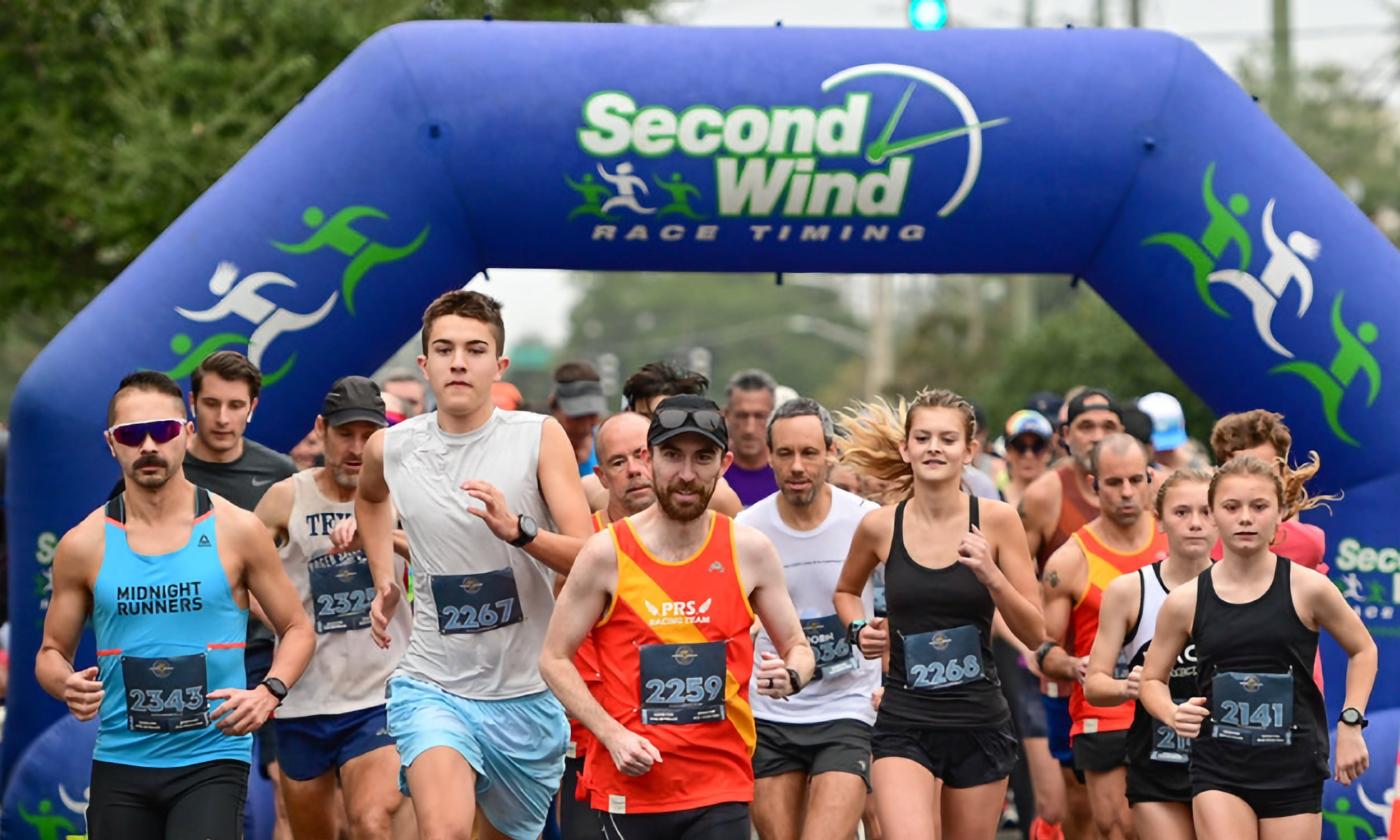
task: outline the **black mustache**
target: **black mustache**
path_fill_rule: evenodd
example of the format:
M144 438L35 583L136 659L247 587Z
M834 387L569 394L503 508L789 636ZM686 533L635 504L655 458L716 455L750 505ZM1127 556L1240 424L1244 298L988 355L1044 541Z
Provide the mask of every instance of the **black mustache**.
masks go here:
M147 467L159 467L164 468L168 467L168 462L163 458L156 454L150 454L139 457L133 465L133 470L138 470Z

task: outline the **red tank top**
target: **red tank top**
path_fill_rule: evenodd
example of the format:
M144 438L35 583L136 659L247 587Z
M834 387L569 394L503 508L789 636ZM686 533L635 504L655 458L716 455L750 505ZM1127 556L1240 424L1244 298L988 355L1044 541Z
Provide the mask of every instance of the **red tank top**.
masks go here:
M1086 558L1088 580L1085 590L1077 599L1071 615L1071 648L1076 657L1088 657L1097 633L1103 590L1117 577L1167 557L1167 543L1165 535L1156 528L1154 520L1150 539L1138 549L1128 553L1120 553L1106 546L1087 524L1072 535ZM1115 707L1101 707L1090 704L1084 696L1082 685L1076 682L1073 686L1070 701L1070 711L1073 722L1071 735L1124 731L1131 727L1136 705L1132 700Z
M608 611L591 632L600 651L601 681L593 691L605 710L624 727L648 739L664 759L640 777L620 773L607 750L591 750L585 760L584 780L594 809L615 813L675 812L726 802L752 802L754 782L751 758L757 735L748 696L754 653L750 630L754 617L738 570L732 518L712 512L710 531L702 547L688 560L675 563L658 560L640 541L628 519L612 525L618 568L616 592ZM713 664L713 694L708 677L696 677L694 689L705 709L700 722L662 723L657 719L681 709L655 705L691 698L685 668L699 661ZM643 707L654 717L644 723Z
M573 662L580 675L591 690L601 681L596 645L590 632L580 644L573 658ZM591 733L577 720L570 718L570 739L566 753L567 758L582 758L594 740ZM600 511L592 515L592 532L597 533L606 529L608 525L604 518L604 512Z
M1050 539L1042 544L1036 558L1038 575L1042 572L1051 555L1076 532L1098 516L1099 512L1081 493L1076 480L1076 472L1073 462L1059 467L1055 471L1061 483L1061 502L1059 515L1055 529Z

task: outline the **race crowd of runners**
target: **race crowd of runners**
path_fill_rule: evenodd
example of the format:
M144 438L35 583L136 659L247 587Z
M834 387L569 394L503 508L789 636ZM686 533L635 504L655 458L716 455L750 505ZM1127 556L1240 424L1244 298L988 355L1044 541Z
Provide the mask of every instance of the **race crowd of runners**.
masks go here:
M1160 392L1126 403L1097 387L1037 396L994 426L964 397L943 389L832 410L786 391L760 369L737 373L712 401L707 378L658 360L626 379L624 409L610 413L598 375L586 362L560 366L545 414L520 410L520 393L504 382L506 335L499 305L479 292L454 291L434 300L423 316L421 374L336 380L293 460L243 437L260 398L261 373L238 352L214 353L192 375L189 393L161 373L135 372L113 386L105 436L123 478L108 500L64 535L53 563L53 591L35 671L42 686L81 720L99 719L87 822L93 840L241 838L250 765L276 783L279 838L539 838L802 840L992 838L1011 816L1031 838L1318 838L1323 780L1351 782L1369 766L1362 730L1378 659L1374 642L1324 570L1324 534L1296 516L1325 501L1306 492L1318 459L1299 464L1283 417L1263 409L1221 417L1205 451L1188 439L1180 403ZM1317 642L1325 629L1349 658L1340 720L1325 714ZM97 664L78 669L73 660L85 626L96 634Z

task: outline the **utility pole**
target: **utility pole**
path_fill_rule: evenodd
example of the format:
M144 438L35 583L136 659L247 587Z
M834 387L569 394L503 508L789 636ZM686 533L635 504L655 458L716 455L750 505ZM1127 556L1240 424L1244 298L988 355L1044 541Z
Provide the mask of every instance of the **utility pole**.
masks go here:
M1292 40L1290 5L1289 0L1272 0L1272 52L1273 94L1269 99L1275 120L1284 125L1291 111L1294 99L1294 76L1291 44Z
M888 275L867 275L870 282L871 303L865 385L867 399L877 396L889 383L893 377L894 356L891 299L891 286L893 278Z
M1023 339L1033 330L1037 310L1035 279L1034 275L1014 275L1007 278L1009 293L1009 315L1011 336L1015 339Z
M1023 27L1028 28L1034 28L1036 25L1036 0L1024 0L1023 15Z
M1129 21L1129 25L1134 28L1140 28L1142 25L1142 0L1128 0Z
M1095 0L1094 9L1094 25L1098 28L1105 28L1107 24L1107 0Z

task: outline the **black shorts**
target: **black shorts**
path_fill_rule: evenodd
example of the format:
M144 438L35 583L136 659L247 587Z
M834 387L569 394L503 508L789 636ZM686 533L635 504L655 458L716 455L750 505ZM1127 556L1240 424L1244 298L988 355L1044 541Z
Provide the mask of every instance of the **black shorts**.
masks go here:
M1224 792L1244 800L1255 813L1258 819L1269 819L1321 812L1322 797L1324 780L1297 787L1280 789L1266 789L1248 788L1219 784L1207 781L1192 782L1192 794L1198 795L1207 791L1216 790Z
M871 726L861 721L849 719L840 719L829 722L813 724L787 724L757 720L757 741L753 759L755 778L765 778L796 771L812 776L828 772L846 772L862 777L869 791L869 766L871 759Z
M260 684L266 677L270 669L275 647L273 642L259 638L252 638L246 646L244 654L247 688L251 690ZM257 748L254 759L263 778L268 778L268 766L277 760L276 735L270 721L254 733Z
M882 728L878 721L872 739L872 752L876 761L882 758L903 758L915 761L950 788L970 788L1004 779L1009 776L1019 757L1019 745L1008 722L1005 726L988 728L934 729L912 727Z
M595 810L604 840L732 840L751 836L748 804L731 802L674 812L631 814L614 814Z
M1147 761L1143 763L1128 763L1126 794L1130 805L1155 802L1190 803L1192 796L1192 790L1189 768L1185 765L1168 764L1160 762Z
M150 768L93 761L89 804L86 814L88 837L92 840L129 840L133 838L207 838L211 840L242 840L249 768L246 762L226 759L173 768Z
M582 801L576 798L577 788L584 766L584 757L580 756L573 758L565 757L564 770L558 795L559 801L559 823L561 840L597 840L599 833L598 822L586 796Z
M1127 765L1127 730L1113 732L1088 734L1082 733L1073 737L1072 746L1075 770L1082 772L1108 772Z

